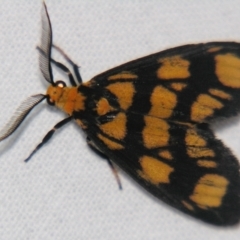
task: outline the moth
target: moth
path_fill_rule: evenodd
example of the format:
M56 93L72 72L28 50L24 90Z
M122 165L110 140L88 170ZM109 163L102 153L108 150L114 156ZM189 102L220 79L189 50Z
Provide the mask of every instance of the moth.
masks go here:
M87 82L83 82L76 64L59 48L52 44L52 30L50 20L45 3L43 3L41 44L38 48L40 69L49 86L45 94L39 94L29 97L18 109L7 125L0 133L0 141L5 139L15 131L33 108L45 99L51 105L55 106L66 113L66 118L54 126L30 155L26 161L51 138L56 130L73 120L78 124L87 135L87 142L91 148L107 161L114 172L120 187L120 183L113 164L118 166L150 193L164 202L189 215L208 223L221 226L227 226L237 224L240 218L240 183L239 162L227 147L215 137L210 125L212 121L224 117L236 116L240 110L240 43L230 42L213 42L181 46L150 55L127 63L97 75ZM71 86L67 86L64 81L54 81L52 71L52 64L61 69L68 74ZM74 74L63 64L52 59L51 52L54 46L72 66Z

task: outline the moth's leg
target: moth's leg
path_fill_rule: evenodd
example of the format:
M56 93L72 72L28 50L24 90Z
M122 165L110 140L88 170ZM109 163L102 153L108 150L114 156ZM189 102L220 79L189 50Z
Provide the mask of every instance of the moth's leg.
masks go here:
M89 137L87 137L87 143L90 148L97 154L101 157L106 160L111 170L112 171L117 182L120 190L122 189L122 185L120 179L118 175L118 173L111 160L93 143Z
M45 136L42 140L31 153L28 157L28 158L25 159L25 162L28 162L35 153L44 145L49 141L57 129L61 128L63 126L72 120L72 116L69 117L64 119L55 125Z
M71 60L69 56L59 47L53 44L52 46L58 51L61 53L59 54L62 54L65 59L72 67L75 75L79 84L83 83L82 82L82 78L79 71L79 66Z
M72 74L70 70L63 64L59 62L54 60L54 59L51 58L51 62L67 74L70 82L72 86L77 86L77 83L76 83Z

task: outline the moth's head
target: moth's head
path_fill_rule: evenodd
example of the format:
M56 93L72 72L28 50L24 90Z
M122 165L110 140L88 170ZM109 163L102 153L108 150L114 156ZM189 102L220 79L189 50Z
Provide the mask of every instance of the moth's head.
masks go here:
M66 88L66 83L60 80L53 84L48 87L46 94L46 98L49 105L55 105L56 102L58 102L62 95L64 91L65 86Z

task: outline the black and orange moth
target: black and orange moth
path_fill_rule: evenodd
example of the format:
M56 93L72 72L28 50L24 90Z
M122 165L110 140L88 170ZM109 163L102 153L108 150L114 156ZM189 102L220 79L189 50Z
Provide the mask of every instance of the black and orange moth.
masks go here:
M59 48L52 44L52 29L47 10L44 3L42 14L42 32L41 43L38 48L40 69L45 79L50 85L47 90L46 94L38 94L30 97L24 101L7 125L0 133L0 141L5 139L14 132L32 109L45 98L49 104L57 107L66 113L67 117L57 124L47 134L26 160L27 162L35 152L49 140L57 129L74 119L87 135L87 141L90 147L108 162L115 173L114 164L116 164L127 173L144 188L156 197L173 207L183 212L201 220L215 225L226 226L237 224L240 219L240 183L239 162L231 152L220 140L216 139L210 127L211 122L218 119L237 115L240 110L240 43L230 42L213 42L202 44L180 46L147 56L127 63L102 73L83 83L76 64ZM61 69L68 74L71 86L67 87L65 81L53 81L52 64ZM52 59L51 52L54 46L73 67L74 76L65 65Z

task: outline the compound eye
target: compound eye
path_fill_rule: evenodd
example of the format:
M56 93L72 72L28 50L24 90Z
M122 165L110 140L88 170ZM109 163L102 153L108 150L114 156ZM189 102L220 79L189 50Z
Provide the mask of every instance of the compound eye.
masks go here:
M55 84L57 87L62 88L66 87L66 83L60 80L61 81L57 81Z
M55 102L49 97L51 96L47 96L47 102L48 104L53 106L54 104L55 106Z

